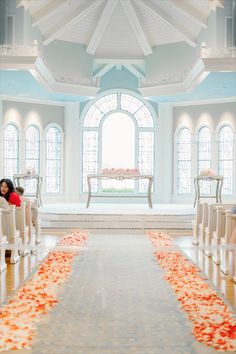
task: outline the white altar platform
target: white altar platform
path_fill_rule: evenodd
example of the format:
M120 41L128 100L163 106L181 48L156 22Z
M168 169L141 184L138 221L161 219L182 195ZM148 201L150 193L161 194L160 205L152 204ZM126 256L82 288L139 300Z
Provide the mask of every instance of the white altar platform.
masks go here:
M48 229L73 229L77 228L88 229L168 229L182 229L191 230L192 225L192 221L194 217L194 209L192 205L188 204L154 204L152 209L145 203L141 204L111 203L92 203L88 209L84 203L55 203L53 204L44 204L39 210L42 228Z

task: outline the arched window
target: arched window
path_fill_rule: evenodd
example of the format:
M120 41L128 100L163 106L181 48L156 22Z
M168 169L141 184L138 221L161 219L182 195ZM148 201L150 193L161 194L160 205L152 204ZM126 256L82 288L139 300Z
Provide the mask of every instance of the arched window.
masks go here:
M183 128L178 132L177 139L177 190L178 194L187 194L191 193L191 133L188 128Z
M218 174L223 176L224 179L222 193L225 195L232 195L233 189L232 182L233 184L233 131L231 127L226 125L225 125L219 130L218 137Z
M85 110L82 122L82 143L82 192L87 191L87 174L97 174L104 168L137 168L143 174L153 174L154 170L154 128L153 119L154 113L152 108L140 98L134 95L121 92L116 92L104 96L90 103L88 109ZM147 189L146 180L125 185L126 191L131 190L137 193L145 192ZM92 182L92 192L101 192L108 191L109 187L108 184L98 183L95 178ZM120 192L120 188L115 189L110 186L110 191ZM127 154L122 151L125 145ZM107 138L113 135L113 139Z
M56 193L60 192L61 188L61 169L62 147L62 135L60 130L56 127L52 127L47 130L46 136L46 191L48 193Z
M40 136L39 129L35 126L32 125L27 128L25 138L25 164L26 168L30 168L34 173L39 174L40 170ZM32 180L26 180L25 187L27 194L35 193L36 186L36 182L33 178Z
M5 129L4 134L4 176L12 179L14 174L18 172L19 170L19 134L18 130L16 126L12 124L8 124Z
M210 129L207 126L201 127L198 132L198 176L202 170L205 169L210 169L211 167L211 134ZM204 181L202 182L201 191L202 193L208 195L211 193L211 183L208 181Z

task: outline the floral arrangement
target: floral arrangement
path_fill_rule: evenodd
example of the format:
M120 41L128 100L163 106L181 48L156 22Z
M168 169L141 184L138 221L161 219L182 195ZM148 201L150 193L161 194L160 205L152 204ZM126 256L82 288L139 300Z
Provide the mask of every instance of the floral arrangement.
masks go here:
M32 167L24 167L26 168L22 170L22 173L26 175L29 175L37 173L36 172L34 168Z
M138 169L129 169L117 168L119 169L113 168L104 168L101 173L104 175L139 175L140 173Z
M151 232L147 234L155 249L154 255L161 268L165 270L164 278L171 286L176 294L178 300L181 304L181 308L185 311L189 319L193 323L192 332L196 340L219 351L236 352L236 319L233 313L214 289L211 288L204 277L200 275L200 270L193 264L178 250L174 249L174 245L171 237L167 234L160 232Z
M216 175L214 171L213 170L209 168L204 168L206 169L202 169L200 173L200 176L205 177L214 177Z

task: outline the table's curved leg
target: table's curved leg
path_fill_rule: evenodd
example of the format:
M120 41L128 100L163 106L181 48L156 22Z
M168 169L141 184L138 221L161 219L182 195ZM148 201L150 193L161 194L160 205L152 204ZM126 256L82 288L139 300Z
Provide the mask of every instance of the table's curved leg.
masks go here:
M90 177L87 177L88 189L88 196L86 208L88 208L90 203L91 197L91 186Z
M220 182L219 193L219 198L221 204L222 202L222 190L223 182L223 178L218 182Z
M42 177L39 177L38 182L38 193L39 205L42 206L42 200L41 193L42 181Z
M195 207L197 200L198 198L199 200L199 185L196 178L194 178L194 182L195 192L194 207Z
M218 205L219 201L219 185L220 181L218 178L216 186L216 202Z
M148 189L148 203L150 208L153 208L152 201L152 197L151 193L152 195L152 190L153 178L149 177L148 180L149 178Z

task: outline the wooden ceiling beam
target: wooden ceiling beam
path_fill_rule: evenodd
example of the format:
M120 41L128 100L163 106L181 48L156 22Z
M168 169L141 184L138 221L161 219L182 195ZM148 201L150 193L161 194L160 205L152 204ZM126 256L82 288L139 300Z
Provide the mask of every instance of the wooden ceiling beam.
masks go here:
M72 27L72 26L80 21L102 4L104 0L96 0L96 1L82 9L81 8L81 7L78 8L71 14L65 18L60 22L52 29L45 35L45 39L43 43L45 45L47 45L57 38L58 36L66 31Z
M163 10L157 7L158 6L153 6L153 3L145 1L139 0L134 0L140 7L149 12L152 16L160 21L164 24L170 29L179 34L183 39L183 40L189 44L194 47L196 46L196 39L193 34L190 33L188 29L187 29L183 26L176 20Z
M148 39L139 20L134 8L130 0L120 0L122 6L130 24L142 50L145 56L152 54L152 49Z
M33 19L32 24L33 27L40 25L42 22L55 14L64 7L68 5L68 4L66 1L62 0L54 0L50 2L45 6L44 6L34 14L32 16Z
M118 2L118 0L108 0L105 5L104 9L100 17L89 42L86 50L89 54L94 55L101 39L104 34L108 24L110 20L114 10Z
M167 0L168 3L183 14L193 21L201 26L201 27L206 28L207 26L207 19L198 9L193 7L190 3L185 2L176 0Z

